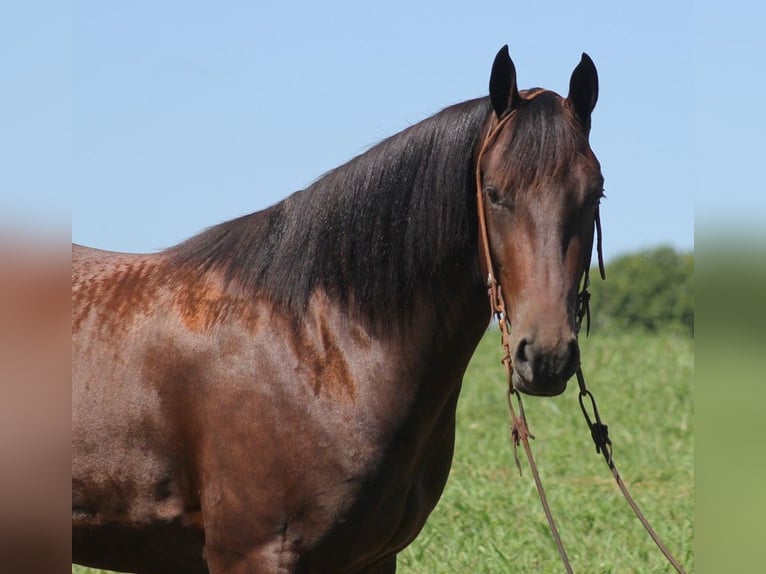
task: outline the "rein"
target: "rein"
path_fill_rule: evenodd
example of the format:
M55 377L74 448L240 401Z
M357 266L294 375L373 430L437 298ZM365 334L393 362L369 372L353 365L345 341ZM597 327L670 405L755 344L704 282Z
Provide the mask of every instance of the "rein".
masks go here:
M476 187L479 230L479 244L486 281L486 287L492 315L496 318L501 335L502 357L508 388L506 396L511 420L511 438L515 462L520 474L522 470L518 455L518 444L523 445L545 515L565 569L568 574L574 573L560 536L548 502L529 442L529 438L536 438L529 430L520 392L515 389L513 382L512 352L510 346L510 336L511 328L501 287L496 279L490 251L482 183L481 161L484 154L513 115L512 111L500 119L484 140L478 153L476 167ZM674 558L643 514L623 482L612 458L612 443L608 436L608 426L601 421L594 395L587 389L581 366L579 364L576 373L579 389L579 403L598 453L602 454L617 484L629 505L662 553L679 574L686 574L679 562ZM590 330L589 283L590 254L584 272L582 291L578 293L575 331L578 335L584 318L586 321L586 336ZM599 210L595 209L594 230L600 275L604 280L605 274L602 251L602 235ZM587 397L590 401L593 412L593 419L588 413L585 402ZM520 415L515 412L512 398L515 394Z

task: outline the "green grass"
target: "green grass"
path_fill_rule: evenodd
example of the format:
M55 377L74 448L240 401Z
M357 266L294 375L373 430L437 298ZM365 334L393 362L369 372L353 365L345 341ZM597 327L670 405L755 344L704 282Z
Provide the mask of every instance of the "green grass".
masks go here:
M522 458L523 477L518 474L510 447L504 382L497 332L492 330L482 342L467 372L458 409L458 425L454 463L443 497L416 541L400 555L398 572L406 574L531 572L556 573L564 571L550 534L526 460ZM595 394L603 421L607 424L614 447L614 459L621 475L654 527L689 573L693 572L693 407L692 402L693 340L682 335L606 334L582 341L582 361L589 388ZM560 398L523 398L530 428L536 436L532 447L553 512L575 573L652 573L673 572L624 501L600 455L596 454L577 402L577 385L574 381ZM96 574L101 571L73 566L73 574Z
M504 398L505 383L499 359L499 334L490 332L477 351L466 375L458 409L456 448L451 474L441 501L416 541L399 556L400 573L433 573L563 572L563 567L548 529L533 480L521 448L523 477L517 473L509 440L507 407ZM654 527L689 573L693 571L693 414L692 402L693 340L681 335L610 334L581 341L583 369L613 443L615 462L629 488ZM600 573L639 573L672 572L620 494L601 456L597 456L577 400L577 385L573 380L564 394L555 398L523 398L530 430L537 438L531 444L552 510L575 572Z

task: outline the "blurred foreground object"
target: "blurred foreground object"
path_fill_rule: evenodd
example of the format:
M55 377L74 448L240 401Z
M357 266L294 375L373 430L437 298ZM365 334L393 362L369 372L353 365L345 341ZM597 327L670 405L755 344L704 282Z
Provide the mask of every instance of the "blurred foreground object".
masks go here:
M697 421L695 441L696 525L695 539L696 561L710 572L762 572L762 527L766 504L766 457L763 446L763 413L766 406L766 235L761 231L746 232L733 226L698 229L696 240L696 289L698 304L696 311L695 412Z
M41 239L9 233L7 224L0 234L0 461L0 558L5 572L49 572L59 568L69 555L69 536L70 476L71 365L69 281L70 266L69 239L62 234Z

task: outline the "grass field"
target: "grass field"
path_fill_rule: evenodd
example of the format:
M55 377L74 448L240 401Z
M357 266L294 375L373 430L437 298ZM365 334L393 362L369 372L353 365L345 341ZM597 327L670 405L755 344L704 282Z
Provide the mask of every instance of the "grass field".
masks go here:
M523 477L519 477L510 448L505 390L497 333L491 330L480 346L466 375L458 409L458 425L454 463L443 497L417 540L400 555L398 572L408 574L465 573L557 573L563 571L526 462L522 459ZM614 460L629 488L653 525L689 573L693 572L693 406L692 402L693 340L683 335L603 334L582 341L582 363L590 390L594 393L614 446ZM626 504L601 457L597 455L577 402L577 385L573 380L565 393L558 398L523 398L529 424L537 438L531 444L552 509L575 572L592 574L673 572ZM73 566L73 574L94 574L101 571Z

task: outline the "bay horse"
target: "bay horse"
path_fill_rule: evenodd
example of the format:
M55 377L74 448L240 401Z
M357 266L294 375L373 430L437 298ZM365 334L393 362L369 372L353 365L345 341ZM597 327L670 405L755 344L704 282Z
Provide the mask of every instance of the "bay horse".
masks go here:
M580 362L574 316L578 287L589 264L603 177L589 142L590 123L598 92L597 69L585 53L572 73L567 98L544 89L519 90L507 45L498 52L490 73L489 96L457 104L387 139L272 207L212 227L175 246L155 254L124 254L73 245L72 561L100 568L145 573L394 573L397 554L417 536L444 489L453 455L456 405L466 367L490 320L483 263L479 253L477 190L483 199L491 258L504 293L513 332L514 385L524 393L551 396L561 393ZM493 130L497 131L479 159L479 149Z

